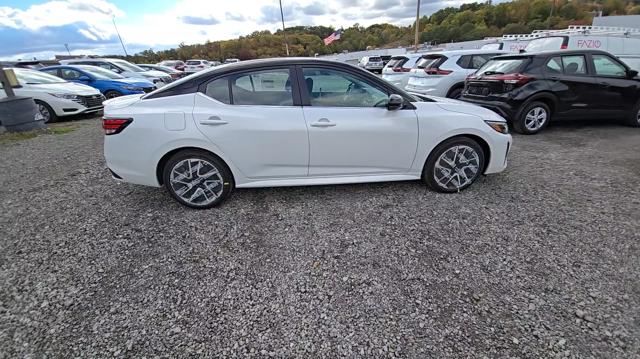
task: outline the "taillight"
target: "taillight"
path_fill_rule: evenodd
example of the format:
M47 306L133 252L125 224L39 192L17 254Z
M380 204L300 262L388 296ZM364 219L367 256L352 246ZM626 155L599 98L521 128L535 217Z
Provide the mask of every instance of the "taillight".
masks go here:
M411 69L409 68L399 67L396 67L392 68L392 71L395 72L410 72Z
M102 126L105 132L105 135L110 135L117 134L123 131L133 120L131 119L104 118L103 118Z
M568 48L568 46L566 45L561 45L561 49L563 50Z
M454 71L448 70L444 70L437 68L425 68L424 71L429 75L447 75L452 73Z
M516 74L509 74L493 76L490 78L493 79L498 80L504 82L505 84L514 85L514 87L518 87L523 85L532 80L533 78L530 77L519 73L514 73Z

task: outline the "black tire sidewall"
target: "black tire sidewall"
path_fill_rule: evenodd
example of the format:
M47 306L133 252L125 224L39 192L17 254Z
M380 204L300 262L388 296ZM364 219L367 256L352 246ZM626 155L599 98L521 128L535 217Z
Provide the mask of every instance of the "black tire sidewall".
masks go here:
M49 121L45 122L46 123L53 123L57 121L58 119L58 117L51 107L51 106L47 104L47 103L40 100L35 100L36 105L42 105L46 108L50 115ZM39 112L39 108L37 111Z
M640 127L640 123L638 119L639 114L640 110L640 100L633 108L633 109L626 122L627 125L631 127Z
M235 187L235 185L232 174L224 162L223 162L216 157L204 151L190 150L185 150L174 154L166 163L162 171L163 182L166 189L175 200L184 206L195 209L207 209L215 207L222 203L231 193ZM213 202L204 206L200 206L194 205L185 201L177 195L170 185L170 177L171 169L179 162L188 158L195 159L202 159L208 161L216 167L222 176L223 184L223 193Z
M540 132L546 128L551 120L552 113L548 105L543 102L535 101L535 100L526 104L521 108L513 122L513 127L515 131L521 134L530 135L536 134ZM547 119L540 129L533 131L526 128L525 122L526 118L526 114L535 107L542 107L547 113Z
M470 186L481 176L484 171L486 158L484 151L480 145L473 139L466 137L455 137L445 141L440 144L431 152L423 169L422 177L425 183L434 191L446 193L452 193L462 191ZM435 179L435 165L438 158L447 150L456 145L466 145L474 149L478 153L480 161L479 165L480 169L471 183L468 184L458 189L449 189L440 186Z
M105 94L104 93L106 99L110 99L108 95L108 94L113 93L118 94L115 96L111 98L114 98L122 96L122 93L119 92L115 90L108 90L110 91L106 91Z
M460 99L461 95L462 95L463 89L461 88L456 88L452 90L451 90L447 96L448 98L455 99ZM456 93L459 96L455 97Z

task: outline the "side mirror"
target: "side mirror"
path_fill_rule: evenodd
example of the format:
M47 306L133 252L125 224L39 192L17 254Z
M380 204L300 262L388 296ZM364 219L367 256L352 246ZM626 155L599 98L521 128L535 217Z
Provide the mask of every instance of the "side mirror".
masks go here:
M632 70L632 69L628 71L627 74L629 78L634 78L638 76L638 71L634 70Z
M90 82L91 80L91 78L85 75L81 75L78 79L79 81L86 82Z
M387 104L386 106L388 110L397 110L402 108L404 104L404 98L401 96L397 94L391 94L388 99Z

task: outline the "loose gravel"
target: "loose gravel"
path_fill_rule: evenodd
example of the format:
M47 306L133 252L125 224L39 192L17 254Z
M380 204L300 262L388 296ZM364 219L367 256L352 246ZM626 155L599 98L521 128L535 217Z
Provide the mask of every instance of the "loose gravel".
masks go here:
M163 190L117 183L110 178L102 158L102 134L97 120L83 120L75 132L0 144L0 358L38 357L133 357L423 358L640 358L640 150L640 130L615 125L583 124L553 126L538 136L517 136L507 172L485 177L465 192L451 195L433 193L418 182L239 190L220 208L204 211L189 210L174 202Z

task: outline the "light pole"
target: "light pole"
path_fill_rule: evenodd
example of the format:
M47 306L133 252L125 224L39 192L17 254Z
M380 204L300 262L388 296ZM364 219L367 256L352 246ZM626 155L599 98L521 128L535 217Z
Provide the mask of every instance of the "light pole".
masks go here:
M64 45L68 53L68 55L71 55L68 44L66 42Z
M282 26L283 30L283 34L286 50L286 55L289 56L289 50L288 45L285 28L284 17L283 13L282 0L279 0L280 10L281 14Z
M419 38L419 23L420 5L421 1L419 0L417 2L416 18L415 27L415 44L414 42L415 52L419 51L418 50Z

